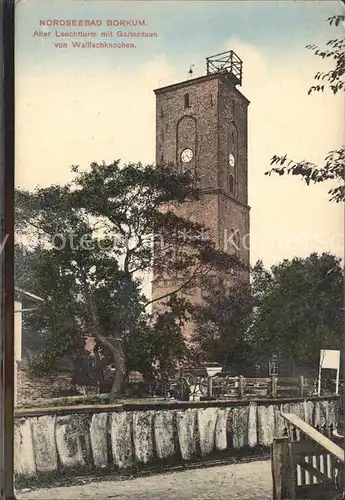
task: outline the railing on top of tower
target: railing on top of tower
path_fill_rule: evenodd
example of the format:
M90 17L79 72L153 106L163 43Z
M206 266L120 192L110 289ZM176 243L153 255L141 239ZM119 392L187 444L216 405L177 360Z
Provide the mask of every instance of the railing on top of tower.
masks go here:
M230 50L225 52L214 55L206 58L207 75L214 74L225 74L234 85L242 85L242 70L243 62L234 51Z

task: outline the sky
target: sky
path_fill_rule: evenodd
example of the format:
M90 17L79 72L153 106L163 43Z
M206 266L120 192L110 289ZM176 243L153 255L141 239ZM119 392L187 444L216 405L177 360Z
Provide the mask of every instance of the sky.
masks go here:
M344 27L330 27L326 21L328 17L343 12L342 3L334 1L199 1L168 1L38 0L19 0L16 10L16 185L28 189L71 180L70 165L86 167L93 161L111 160L155 162L155 88L185 80L191 63L196 77L205 74L207 56L232 49L242 58L244 66L242 92L249 100L249 203L251 207L251 262L261 259L267 267L292 256L304 257L314 251L329 251L343 257L344 207L329 202L327 192L330 187L327 183L308 187L297 178L264 176L273 154L285 154L294 159L321 163L329 150L342 147L344 136L344 101L342 95L334 96L329 93L306 95L316 72L328 66L304 46L312 42L321 46L329 39L343 36ZM70 44L78 38L55 37L55 31L119 31L116 27L43 28L39 20L74 20L146 20L145 28L120 28L125 30L157 32L158 37L135 40L136 49L75 49ZM81 41L133 42L128 39L85 39ZM48 37L32 36L38 30L51 31ZM68 48L56 48L55 43L66 42Z

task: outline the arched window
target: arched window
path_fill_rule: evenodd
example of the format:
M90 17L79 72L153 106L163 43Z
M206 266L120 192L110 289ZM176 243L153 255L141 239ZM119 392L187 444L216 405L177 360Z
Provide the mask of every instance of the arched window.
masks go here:
M228 188L231 193L235 192L234 191L234 176L231 174L229 174L228 179Z
M189 108L190 106L189 94L187 92L184 96L184 108Z

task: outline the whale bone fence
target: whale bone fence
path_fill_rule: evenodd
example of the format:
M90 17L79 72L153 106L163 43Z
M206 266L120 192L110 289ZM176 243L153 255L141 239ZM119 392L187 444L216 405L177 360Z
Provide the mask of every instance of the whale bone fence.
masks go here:
M79 474L82 469L92 474L98 470L121 471L153 465L178 464L201 461L217 457L236 457L239 452L248 453L253 449L270 447L274 437L284 435L284 423L279 411L295 413L312 425L336 425L337 397L327 399L318 399L286 401L227 403L187 404L171 408L169 403L155 410L154 406L131 409L116 407L81 407L77 409L61 408L38 411L22 411L15 417L14 432L14 459L15 477L27 479L49 473L61 475L67 472Z

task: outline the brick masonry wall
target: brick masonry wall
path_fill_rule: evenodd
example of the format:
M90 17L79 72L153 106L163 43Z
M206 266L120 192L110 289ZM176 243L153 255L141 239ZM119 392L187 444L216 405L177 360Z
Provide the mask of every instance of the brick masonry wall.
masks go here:
M247 110L249 102L234 86L226 82L222 76L211 75L156 90L156 163L173 163L181 170L180 155L184 148L191 148L195 153L190 165L199 179L199 186L203 189L200 201L186 203L179 206L177 211L180 216L203 224L209 231L219 249L232 254L236 253L242 262L249 265L249 254L250 210L248 204L248 171ZM172 281L174 277L163 279L154 274L152 285L152 296L156 299L178 288ZM236 157L236 193L230 193L226 176L229 166L228 160L230 152L234 152ZM249 281L249 272L234 273L230 279L235 285L241 281ZM202 292L198 288L191 302L202 303ZM164 304L158 301L153 304L153 314L164 308ZM237 233L239 250L234 247L231 232ZM189 108L184 107L184 96L189 93ZM189 337L194 328L190 322L185 334ZM232 129L236 132L232 140Z
M49 399L55 397L59 397L59 393L70 389L71 385L72 373L68 372L60 372L40 377L34 377L29 371L27 366L22 362L17 362L17 407L27 407L34 402L43 399Z

